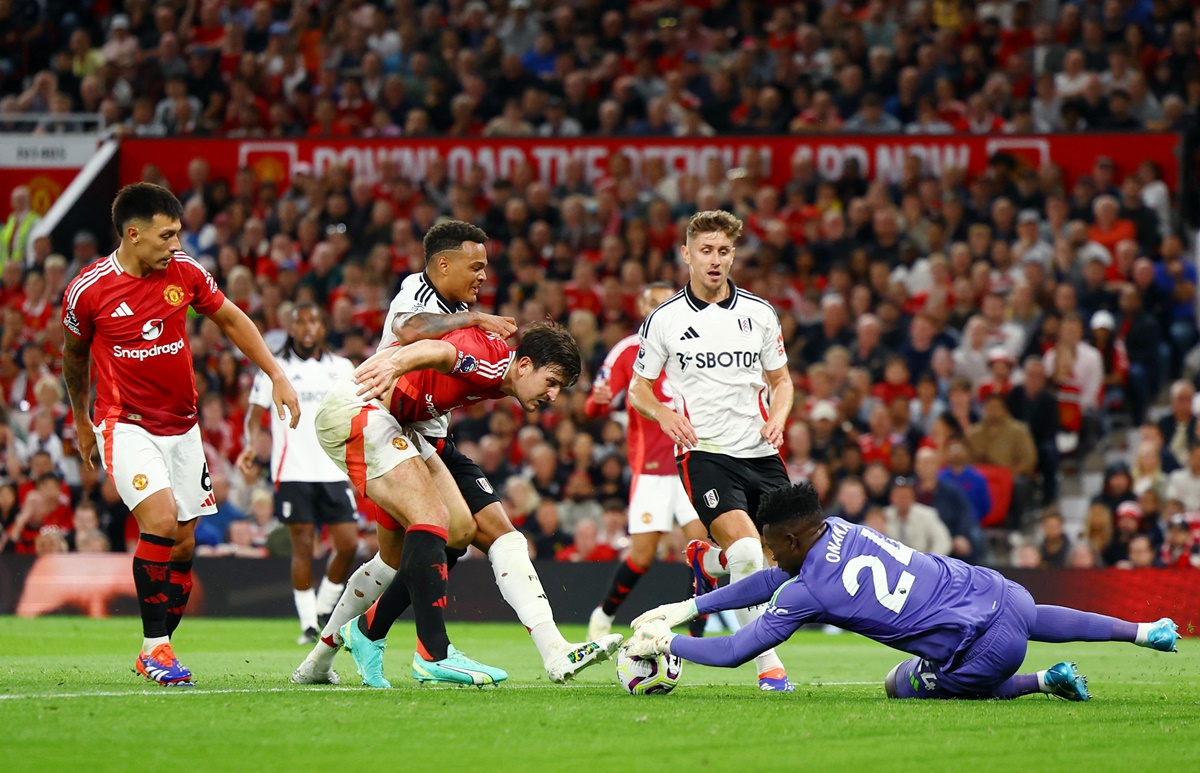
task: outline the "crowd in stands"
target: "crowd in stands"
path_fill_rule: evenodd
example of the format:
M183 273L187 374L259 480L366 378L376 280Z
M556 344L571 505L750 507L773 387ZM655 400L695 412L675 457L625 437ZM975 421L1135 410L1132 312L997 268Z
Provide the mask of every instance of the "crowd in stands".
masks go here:
M462 449L477 459L540 559L612 560L628 545L623 526L630 477L621 415L591 420L584 409L587 392L608 349L637 326L636 299L648 281L687 281L676 253L687 218L697 210L727 208L746 222L732 278L777 308L798 392L783 452L791 476L813 480L828 512L878 528L916 547L979 562L1059 566L1200 565L1200 457L1188 354L1197 345L1196 276L1174 200L1154 163L1125 168L1105 156L1069 184L1053 162L1036 169L1001 153L976 177L954 168L935 176L914 156L895 185L866 179L851 160L839 179L824 179L801 157L785 185L773 186L754 157L735 171L714 160L700 175L682 175L652 159L638 172L618 153L595 185L576 172L557 188L541 183L528 165L508 179L455 178L436 160L423 179L406 179L385 159L372 179L336 163L317 176L300 164L285 187L241 169L233 179L214 179L204 158L193 159L177 192L184 205L183 243L278 347L291 303L311 299L327 310L330 348L357 360L373 351L390 299L403 276L422 270L421 235L439 216L470 220L488 231L491 266L479 307L528 322L550 318L569 326L587 360L580 386L537 415L524 416L512 401L459 411L453 429ZM8 42L46 38L4 59L1 111L99 112L123 134L454 136L772 133L816 131L983 132L1149 128L1189 132L1200 107L1200 62L1191 4L1179 1L822 3L536 3L339 3L123 2L104 17L77 10L44 17L37 2L0 2L0 32ZM2 248L0 378L8 422L0 437L0 516L10 550L123 548L128 516L110 481L78 466L60 380L60 301L68 278L114 245L111 234L78 233L70 256L52 254L48 238L21 241L29 194L16 190ZM248 476L236 469L252 372L212 322L199 318L192 333L202 428L220 512L196 530L207 551L252 556L276 551L265 466ZM1080 535L1067 534L1058 508L1064 464L1073 472L1103 437L1135 427L1128 463L1109 468ZM1023 535L1011 557L988 536ZM1156 399L1169 392L1169 413L1157 422Z

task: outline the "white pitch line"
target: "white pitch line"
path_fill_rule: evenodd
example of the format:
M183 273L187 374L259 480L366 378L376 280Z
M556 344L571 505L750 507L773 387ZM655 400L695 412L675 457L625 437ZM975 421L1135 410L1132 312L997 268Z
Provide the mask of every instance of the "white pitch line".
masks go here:
M351 692L381 692L373 688L349 686L318 685L308 686L298 686L254 689L221 689L165 688L149 691L107 691L64 693L18 694L0 694L0 701L17 700L45 700L91 698L152 698L181 695L219 695L312 692L316 693ZM510 690L548 690L615 689L616 684L582 683L569 685L555 685L519 684L503 685L487 689ZM811 682L804 685L814 687L839 686L876 686L880 682L851 681L847 682ZM430 686L427 690L459 689ZM397 696L411 693L397 691Z

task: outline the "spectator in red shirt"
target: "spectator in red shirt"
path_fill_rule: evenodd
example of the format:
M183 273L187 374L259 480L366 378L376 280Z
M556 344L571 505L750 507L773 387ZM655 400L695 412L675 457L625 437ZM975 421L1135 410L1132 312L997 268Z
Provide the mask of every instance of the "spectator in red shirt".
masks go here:
M873 386L872 395L884 405L889 405L897 397L903 397L910 401L916 397L916 391L912 384L907 362L902 356L892 356L887 362L884 372L884 381Z
M1136 227L1132 221L1120 218L1120 205L1115 197L1108 195L1097 196L1092 205L1095 223L1087 229L1090 240L1104 247L1115 258L1118 244L1124 240L1137 240Z
M987 99L982 93L975 93L968 98L966 110L962 118L953 124L956 130L973 134L990 134L1003 132L1004 126L1004 120L992 111Z
M590 518L585 518L576 525L573 543L557 552L555 556L555 561L576 563L587 562L603 562L614 561L619 557L617 552L612 546L599 542L599 529L596 521Z
M977 402L982 405L989 394L997 392L1006 397L1013 387L1012 375L1015 364L1015 360L1009 352L1002 346L995 346L988 352L988 364L989 376L982 381L977 391Z

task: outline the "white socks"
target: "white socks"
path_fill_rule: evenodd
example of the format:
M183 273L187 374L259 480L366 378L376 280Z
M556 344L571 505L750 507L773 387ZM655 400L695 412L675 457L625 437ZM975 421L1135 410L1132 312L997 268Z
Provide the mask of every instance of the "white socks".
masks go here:
M1139 646L1149 647L1148 634L1155 624L1153 623L1138 623L1134 643Z
M372 559L358 568L348 580L338 602L332 610L330 618L321 633L323 639L333 636L341 626L366 611L383 592L395 577L397 570L387 565L377 553ZM319 668L331 668L337 649L328 645L322 640L317 643L308 658L314 660Z
M711 577L716 578L722 577L730 574L729 569L721 564L722 551L717 545L713 548L705 552L702 561L704 571Z
M162 644L166 644L170 641L169 637L163 636L165 637L158 637L144 638L142 649L142 653L148 655L152 653L154 648Z
M762 545L760 540L748 537L737 540L724 551L731 583L738 582L763 568L763 560ZM772 648L755 658L757 673L761 675L770 671L784 667ZM750 608L734 610L734 615L742 626L747 625L763 613L763 605Z
M529 631L533 641L544 661L553 656L558 646L566 643L554 622L553 613L539 578L529 557L527 540L523 534L515 531L504 534L494 542L488 552L488 557L493 569L497 585L504 599Z
M316 612L318 619L323 615L330 614L338 602L345 587L345 583L333 583L327 577L323 577L316 594Z
M1045 677L1048 671L1043 670L1036 672L1037 683L1039 691L1043 693L1048 693L1052 691L1046 684Z
M311 588L304 590L293 589L294 600L302 632L317 628L317 613L316 609L317 603L315 592Z

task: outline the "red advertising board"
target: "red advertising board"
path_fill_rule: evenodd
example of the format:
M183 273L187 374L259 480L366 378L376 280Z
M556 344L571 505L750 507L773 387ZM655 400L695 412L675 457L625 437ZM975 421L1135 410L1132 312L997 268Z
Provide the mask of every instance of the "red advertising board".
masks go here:
M249 166L262 178L285 182L299 163L310 165L317 174L337 163L346 164L358 173L374 179L382 159L394 157L403 175L420 181L431 158L445 158L453 178L460 178L474 165L480 165L490 179L511 177L522 164L531 163L536 177L554 185L563 179L568 162L579 159L590 182L605 177L609 156L624 152L636 169L649 158L660 157L676 171L702 174L710 158L717 157L727 169L759 162L770 180L778 185L789 179L793 158L811 157L822 177L838 179L847 159L855 158L870 179L898 180L907 156L921 156L932 175L956 167L980 174L993 154L1008 153L1021 163L1036 167L1050 161L1062 167L1069 183L1080 174L1089 173L1098 156L1107 156L1115 162L1118 179L1130 173L1144 160L1153 160L1163 168L1166 183L1174 190L1178 184L1180 137L1174 133L1018 135L947 135L943 136L865 135L691 138L463 139L202 139L198 140L126 139L121 146L120 171L122 184L138 180L146 163L156 164L175 188L186 187L186 168L194 157L208 160L213 177L231 180L238 167Z

